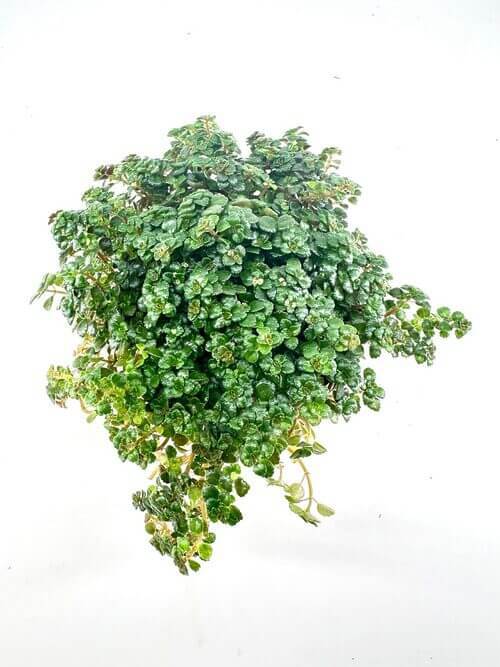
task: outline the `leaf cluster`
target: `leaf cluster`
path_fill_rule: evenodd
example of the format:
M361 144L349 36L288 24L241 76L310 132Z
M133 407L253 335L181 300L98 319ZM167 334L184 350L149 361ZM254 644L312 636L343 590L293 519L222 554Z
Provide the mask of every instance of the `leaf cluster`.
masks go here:
M276 140L257 133L248 138L248 154L243 156L233 136L221 130L212 116L206 116L170 132L171 145L160 159L130 155L118 164L103 165L95 171L96 184L84 193L82 209L58 211L49 220L60 255L60 269L45 276L35 297L44 296L47 310L55 303L82 340L71 367L51 366L48 373L48 395L58 406L70 399L79 401L89 421L101 416L120 459L152 468L153 485L133 496L134 505L145 513L145 528L158 552L169 555L183 574L211 557L215 522L235 525L243 517L236 503L250 488L242 475L247 468L282 488L292 511L311 525L334 511L315 500L305 458L325 452L311 429L325 419L348 419L364 406L377 411L384 394L366 360L385 352L430 364L435 354L435 337L463 336L471 326L462 313L443 307L433 311L426 296L414 286L394 286L384 257L370 249L362 232L347 228L347 209L360 195L359 185L337 173L340 150L330 147L315 155L302 128L293 128ZM299 482L283 482L283 462L289 458L303 475Z

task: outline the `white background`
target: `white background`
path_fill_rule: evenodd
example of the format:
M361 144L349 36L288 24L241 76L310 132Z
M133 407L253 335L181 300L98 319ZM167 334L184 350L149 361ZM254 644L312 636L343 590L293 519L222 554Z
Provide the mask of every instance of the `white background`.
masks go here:
M6 667L177 667L181 665L308 667L378 666L495 667L500 664L498 361L498 290L500 123L499 85L500 29L498 0L486 0L221 2L1 0L0 9L0 130L2 323L0 330L2 410L0 488L0 663ZM363 196L350 217L368 236L372 246L387 256L397 283L415 283L432 295L435 304L463 309L473 321L473 332L461 341L443 341L432 369L388 357L376 364L387 395L379 415L366 410L347 424L320 428L328 454L311 462L318 497L336 507L337 515L314 530L289 513L277 490L257 479L242 506L246 518L237 528L219 529L214 558L198 575L184 578L147 544L140 513L133 510L129 494L145 485L144 472L119 461L100 424L87 425L77 406L58 411L44 394L48 363L70 363L75 342L62 316L27 303L43 272L57 268L57 254L46 224L50 212L77 206L97 164L115 161L132 152L159 156L167 146L166 132L204 113L215 113L221 125L242 140L256 129L275 135L300 123L310 131L313 146L338 145L344 149L343 172L363 185Z

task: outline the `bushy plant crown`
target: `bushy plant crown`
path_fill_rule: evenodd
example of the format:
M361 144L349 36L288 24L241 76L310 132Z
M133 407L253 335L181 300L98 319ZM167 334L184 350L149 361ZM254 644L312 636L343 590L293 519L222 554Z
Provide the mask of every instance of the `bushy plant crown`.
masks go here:
M386 352L430 364L435 356L434 337L463 336L471 326L462 313L443 307L433 311L424 293L411 285L394 286L384 258L370 249L362 232L348 229L345 210L360 194L359 185L337 173L339 149L327 148L315 155L302 128L291 129L277 140L256 132L248 138L249 154L243 157L233 136L221 130L210 115L170 132L171 146L161 158L126 157L121 163L98 167L94 178L100 183L84 193L82 210L57 211L49 220L60 254L60 270L46 275L35 297L46 294L45 308L56 305L82 338L71 367L51 366L48 372L48 395L61 407L70 399L78 400L90 421L100 415L120 458L145 468L153 464L150 487L133 495L133 504L145 513L145 527L156 550L170 556L183 574L196 569L212 555L212 523L236 524L243 517L235 501L250 489L242 474L247 468L282 488L292 511L311 525L334 511L315 500L305 458L326 451L315 439L312 427L325 419L349 418L364 406L377 411L384 393L366 359ZM288 457L297 465L297 482L284 481L283 466Z

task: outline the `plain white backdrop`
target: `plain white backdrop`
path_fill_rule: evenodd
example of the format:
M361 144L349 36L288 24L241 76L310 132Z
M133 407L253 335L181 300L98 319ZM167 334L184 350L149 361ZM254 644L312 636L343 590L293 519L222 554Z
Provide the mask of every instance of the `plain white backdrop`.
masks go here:
M498 0L389 1L325 0L270 2L3 0L0 5L0 135L2 323L0 329L2 411L0 487L0 663L6 667L150 667L205 666L342 667L497 667L500 663L500 583L498 346L500 107L500 25ZM96 165L117 160L132 152L159 156L167 147L166 131L210 112L242 141L255 130L277 135L291 126L305 125L315 149L334 144L344 149L343 172L363 185L363 194L350 219L366 233L373 247L388 257L396 282L418 284L439 304L461 309L473 320L473 331L462 341L443 341L433 368L387 357L376 364L387 395L379 415L365 410L348 424L322 426L319 433L329 452L311 463L320 499L336 507L337 515L314 530L290 514L278 492L257 478L242 506L246 519L235 528L219 529L213 561L195 576L183 578L147 544L141 514L131 508L130 493L146 485L144 472L119 461L100 423L88 425L77 406L57 410L45 395L45 371L50 363L70 364L75 340L62 316L27 303L42 274L57 267L57 255L46 221L53 210L77 206Z

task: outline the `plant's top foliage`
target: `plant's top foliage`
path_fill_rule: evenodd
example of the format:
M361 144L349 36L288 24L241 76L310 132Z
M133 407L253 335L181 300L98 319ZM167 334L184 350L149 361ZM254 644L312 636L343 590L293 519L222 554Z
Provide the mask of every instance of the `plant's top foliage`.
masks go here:
M317 514L327 516L334 511L315 500L304 458L326 451L314 438L312 427L325 419L348 418L364 405L378 411L383 393L365 359L386 352L394 356L413 356L419 364L433 362L435 334L463 336L471 326L461 313L442 308L432 312L426 296L413 286L393 287L385 259L368 248L364 234L347 229L346 209L361 193L357 184L337 173L339 150L330 147L314 155L302 128L291 129L276 141L257 132L248 138L249 156L243 158L233 136L220 130L213 117L206 116L171 132L172 144L163 157L152 159L129 155L120 164L98 167L95 177L101 183L84 193L82 210L57 211L49 221L60 252L60 270L45 277L36 296L47 293L46 308L59 298L59 308L82 338L72 368L54 366L49 369L48 394L55 403L63 406L68 398L79 400L89 419L101 416L120 457L144 467L154 464L154 485L133 495L134 505L146 513L146 529L159 552L170 555L183 574L198 568L212 553L212 523L236 524L243 516L234 501L250 488L240 473L247 467L283 488L291 509L308 523L317 524ZM300 476L293 483L283 481L283 462L290 455Z

